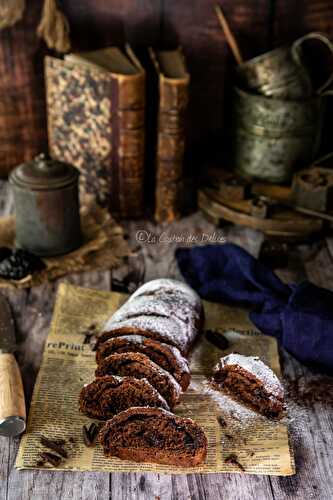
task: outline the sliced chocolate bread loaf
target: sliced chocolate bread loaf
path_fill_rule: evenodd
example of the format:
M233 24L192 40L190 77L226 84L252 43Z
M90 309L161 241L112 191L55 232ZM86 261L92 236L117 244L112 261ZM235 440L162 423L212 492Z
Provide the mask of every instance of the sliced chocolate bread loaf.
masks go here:
M187 467L197 466L205 461L207 450L207 440L202 428L191 419L178 417L169 412L162 409L133 407L120 413L104 424L99 434L99 439L106 457L114 457L141 462L150 462Z
M190 381L190 374L189 365L187 361L176 347L139 335L123 336L112 338L103 343L99 344L96 354L96 361L99 365L103 359L110 355L115 353L132 352L138 352L144 354L161 367L173 375L184 391L188 388Z
M169 407L165 400L151 384L145 379L138 379L131 377L121 377L109 375L97 378L92 382L84 386L81 391L79 398L79 407L80 411L89 417L104 420L110 419L116 414L133 406L159 407L168 410Z
M124 335L140 335L152 338L177 347L183 355L187 354L195 339L202 325L203 317L203 309L199 296L189 287L184 283L173 280L160 279L149 282L138 289L123 306L119 308L107 322L97 344L103 343L107 338Z
M220 359L215 369L213 377L213 383L215 387L225 389L237 398L240 402L244 402L260 413L268 417L277 417L281 416L284 409L284 390L279 380L272 370L257 357L247 356L236 354L230 354Z
M171 317L167 318L159 316L149 315L143 315L137 317L128 319L123 321L115 322L111 318L105 326L103 331L98 338L96 346L99 350L99 345L110 338L112 338L126 335L140 335L163 342L178 348L185 357L189 348L189 342L187 341L182 344L180 340L188 338L187 335L187 326L183 324Z
M97 368L95 373L96 377L107 375L130 376L140 379L144 378L148 380L152 386L156 389L167 402L171 410L179 401L181 391L181 387L171 374L149 359L146 355L140 353L127 352L119 354L113 354L104 359Z

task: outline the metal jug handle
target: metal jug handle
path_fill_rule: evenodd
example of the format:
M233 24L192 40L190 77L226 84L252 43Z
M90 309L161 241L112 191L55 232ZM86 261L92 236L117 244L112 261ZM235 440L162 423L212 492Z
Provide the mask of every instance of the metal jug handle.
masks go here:
M333 152L331 152L315 160L310 166L311 167L313 167L317 165L320 165L320 163L332 157L333 157Z
M305 41L313 39L319 40L321 42L326 46L333 56L333 44L324 34L317 32L312 32L296 40L292 45L291 49L292 55L294 59L299 65L303 65L301 60L300 51L301 46L303 43ZM321 94L333 81L333 69L331 74L327 80L322 86L316 90L317 94Z

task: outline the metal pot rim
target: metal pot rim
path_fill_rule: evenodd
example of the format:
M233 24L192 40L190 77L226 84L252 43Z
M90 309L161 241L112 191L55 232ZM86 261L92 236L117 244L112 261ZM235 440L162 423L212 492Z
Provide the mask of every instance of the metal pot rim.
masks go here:
M321 95L313 95L309 97L306 97L298 99L291 99L277 98L259 94L254 91L246 90L235 84L234 89L236 93L242 97L251 98L249 99L260 101L273 102L279 104L288 102L296 104L302 104L306 103L317 102L321 100Z
M244 69L250 67L254 64L259 63L266 59L266 58L274 56L278 53L284 51L290 51L290 47L287 45L283 45L281 46L276 48L272 50L259 55L244 62L238 66L237 70L240 72Z

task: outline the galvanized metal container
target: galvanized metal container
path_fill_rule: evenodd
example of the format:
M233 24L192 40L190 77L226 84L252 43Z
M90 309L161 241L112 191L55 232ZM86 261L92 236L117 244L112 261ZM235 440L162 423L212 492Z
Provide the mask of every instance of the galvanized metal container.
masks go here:
M13 190L16 212L16 245L41 256L53 256L67 253L77 248L81 243L81 233L79 209L78 184L79 172L75 167L49 158L42 154L36 157L33 161L22 164L12 171L9 180Z
M237 71L238 76L241 87L269 97L285 99L301 99L309 97L314 94L312 83L307 69L303 62L303 43L310 40L316 40L333 54L333 46L330 40L324 34L314 32L306 35L298 39L290 46L283 46L263 54L248 61L238 66ZM317 91L317 93L322 92L332 81L333 76L332 72L327 81L323 83Z
M323 116L324 99L319 96L307 99L290 101L271 98L253 94L235 87L233 107L233 164L237 172L243 176L275 183L282 183L288 181L291 177L295 167L301 167L310 164L316 155L320 141Z

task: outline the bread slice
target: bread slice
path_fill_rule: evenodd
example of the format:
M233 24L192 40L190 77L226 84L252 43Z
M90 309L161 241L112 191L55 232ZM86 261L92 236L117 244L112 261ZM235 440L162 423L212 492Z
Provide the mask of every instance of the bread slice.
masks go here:
M152 386L156 389L167 402L171 410L179 401L181 391L181 387L171 374L149 359L146 355L139 353L125 352L127 353L113 354L104 359L97 368L95 373L96 377L107 375L130 376L140 379L144 378L148 380Z
M134 335L132 336L123 336L112 338L99 345L96 354L96 361L99 365L103 359L110 355L115 353L132 352L137 352L145 354L153 361L172 375L181 386L184 392L188 387L190 382L190 373L188 361L182 356L178 348L169 345L140 335Z
M120 413L104 424L99 434L99 439L106 457L111 457L115 456L124 459L140 462L149 462L186 467L198 466L205 461L207 450L207 439L201 427L191 419L179 417L163 409L153 408L133 407Z
M97 378L92 382L84 386L80 392L79 401L79 405L80 411L89 417L102 420L106 420L118 413L133 406L140 407L138 406L159 407L169 410L169 407L165 400L151 384L145 379L138 379L131 377L119 377L110 375Z
M255 410L265 416L275 418L280 418L284 409L284 391L280 381L271 369L257 357L243 355L236 353L232 353L220 359L215 369L213 377L213 385L217 388L226 390L238 400L250 406Z

